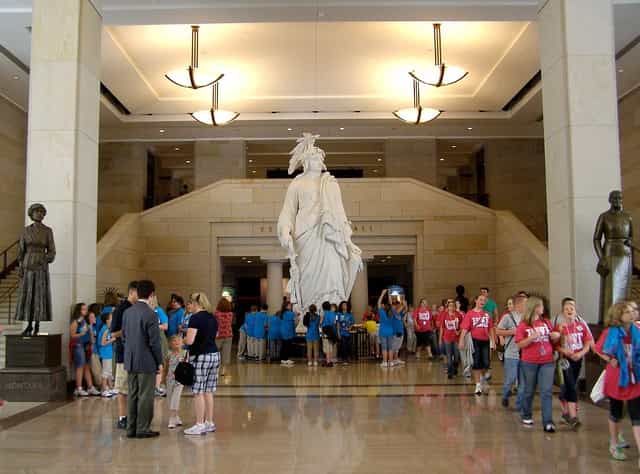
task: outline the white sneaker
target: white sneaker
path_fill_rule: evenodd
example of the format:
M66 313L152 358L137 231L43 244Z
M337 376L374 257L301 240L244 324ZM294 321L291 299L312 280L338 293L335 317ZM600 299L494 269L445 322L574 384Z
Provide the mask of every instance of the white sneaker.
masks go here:
M308 361L307 365L310 366L314 365L313 364L313 362L312 361Z
M287 365L291 366L295 365L295 362L292 360L287 360L286 363Z
M319 365L318 362L319 361L314 361L313 365L316 367Z
M176 418L175 416L175 421L177 426L182 426L183 424L183 423L180 417L178 415Z
M93 396L100 396L101 394L102 393L93 386L87 390L87 394Z
M114 397L115 396L118 395L119 391L116 389L111 389L110 391Z
M205 429L207 433L211 432L216 432L216 426L214 422L206 421L205 422Z
M482 384L480 383L476 383L475 390L474 394L475 393L477 395L481 395L482 393Z
M185 435L192 436L196 436L205 435L207 432L206 424L204 423L199 423L201 424L196 424L194 425L190 428L186 429L183 431Z
M90 394L88 392L81 388L76 388L74 392L74 396L79 397L86 397Z
M283 365L287 365L287 361L285 360L281 360L280 364Z
M169 420L168 424L168 428L171 429L175 429L177 426L176 419L173 417L172 416Z
M102 397L105 398L109 398L113 396L113 394L108 390L104 390L101 394Z
M406 365L406 361L398 359L396 362L400 365Z
M389 362L382 362L381 364L380 362L380 367L383 368L388 368L390 367Z

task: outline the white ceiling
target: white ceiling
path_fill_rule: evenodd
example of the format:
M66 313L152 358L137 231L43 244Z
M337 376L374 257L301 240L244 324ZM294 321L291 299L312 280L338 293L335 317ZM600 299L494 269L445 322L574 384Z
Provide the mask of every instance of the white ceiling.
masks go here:
M500 110L539 69L537 27L535 21L538 0L352 0L343 3L332 0L93 0L103 5L102 81L133 114L122 116L103 100L101 115L102 137L153 135L162 127L181 136L210 129L191 123L188 112L209 106L210 90L191 91L172 85L162 75L167 71L187 64L189 57L190 23L201 23L200 66L225 72L221 85L221 106L243 113L234 128L214 132L216 136L269 136L250 127L276 121L290 123L318 123L318 127L329 131L348 120L350 130L385 130L388 136L415 134L415 130L391 129L390 110L410 104L411 92L407 70L433 61L431 21L443 20L444 61L463 66L471 73L462 83L439 89L422 87L422 103L447 111L429 128L420 134L452 133L454 137L464 135L467 123L477 131L484 122L487 133L524 136L540 133L541 102L539 89L533 90L512 113ZM30 0L0 0L0 42L20 63L29 64ZM26 111L28 96L28 74L0 51L0 93ZM640 32L640 1L624 0L615 5L616 50L624 49ZM640 46L635 46L618 60L619 96L636 87L640 79Z

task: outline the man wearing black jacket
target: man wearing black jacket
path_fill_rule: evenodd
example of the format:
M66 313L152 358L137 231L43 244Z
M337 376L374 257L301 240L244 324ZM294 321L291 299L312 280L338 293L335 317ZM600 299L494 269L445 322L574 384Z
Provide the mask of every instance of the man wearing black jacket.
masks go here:
M127 394L128 390L127 373L124 367L124 346L121 336L124 312L138 300L137 285L137 281L131 281L128 286L128 294L127 299L123 300L115 309L112 316L111 329L112 336L116 338L114 345L114 355L116 362L116 367L115 388L118 392L118 428L122 429L126 429L127 423Z

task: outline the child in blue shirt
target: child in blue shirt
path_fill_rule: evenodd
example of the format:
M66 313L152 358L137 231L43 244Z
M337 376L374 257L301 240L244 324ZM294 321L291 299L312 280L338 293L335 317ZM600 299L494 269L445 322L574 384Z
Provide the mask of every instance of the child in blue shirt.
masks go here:
M337 362L336 355L336 346L338 337L336 321L336 312L332 310L332 305L326 300L322 305L323 314L321 323L323 335L323 352L325 353L326 361L326 365L333 368L334 362Z
M269 344L268 357L268 362L271 362L271 360L279 360L282 341L281 330L281 322L280 316L276 315L269 315L267 320L268 322L268 340Z
M256 357L258 361L264 360L266 355L266 333L268 304L262 304L260 312L256 313L254 321L253 333L256 340Z
M382 302L387 292L387 289L383 289L378 300L379 330L379 337L383 360L380 367L385 368L391 367L393 348L394 327L393 326L393 316L389 315L390 305L386 302Z
M292 310L292 306L291 302L286 302L282 308L281 335L282 339L281 358L281 363L285 365L294 365L294 362L290 359L292 350L292 345L295 334L296 319L295 314Z
M102 364L102 397L109 398L115 395L113 388L113 350L112 343L116 340L112 337L110 328L112 316L112 311L101 314L102 324L98 337L99 345L99 354Z
M256 348L256 341L254 327L255 329L255 320L258 308L252 305L250 313L246 315L245 322L245 328L247 336L247 348L248 358L252 360L256 358L257 353Z
M317 313L317 308L314 304L310 305L309 310L305 315L303 319L303 323L307 329L306 337L307 347L308 366L317 366L318 362L320 334L320 317Z
M351 349L351 336L350 329L355 323L354 317L351 313L351 309L350 305L347 301L343 301L338 305L337 321L340 338L338 342L338 357L344 365L347 365Z

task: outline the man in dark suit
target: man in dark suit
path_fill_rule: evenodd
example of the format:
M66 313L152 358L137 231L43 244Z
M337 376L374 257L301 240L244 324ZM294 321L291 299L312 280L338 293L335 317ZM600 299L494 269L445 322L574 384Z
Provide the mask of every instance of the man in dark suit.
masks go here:
M128 374L128 395L127 438L149 438L158 436L159 432L150 430L154 412L154 396L155 380L159 367L162 363L162 357L158 317L148 304L148 300L155 292L154 283L148 280L140 280L137 287L138 301L125 311L123 316L122 337L124 345L124 367Z

